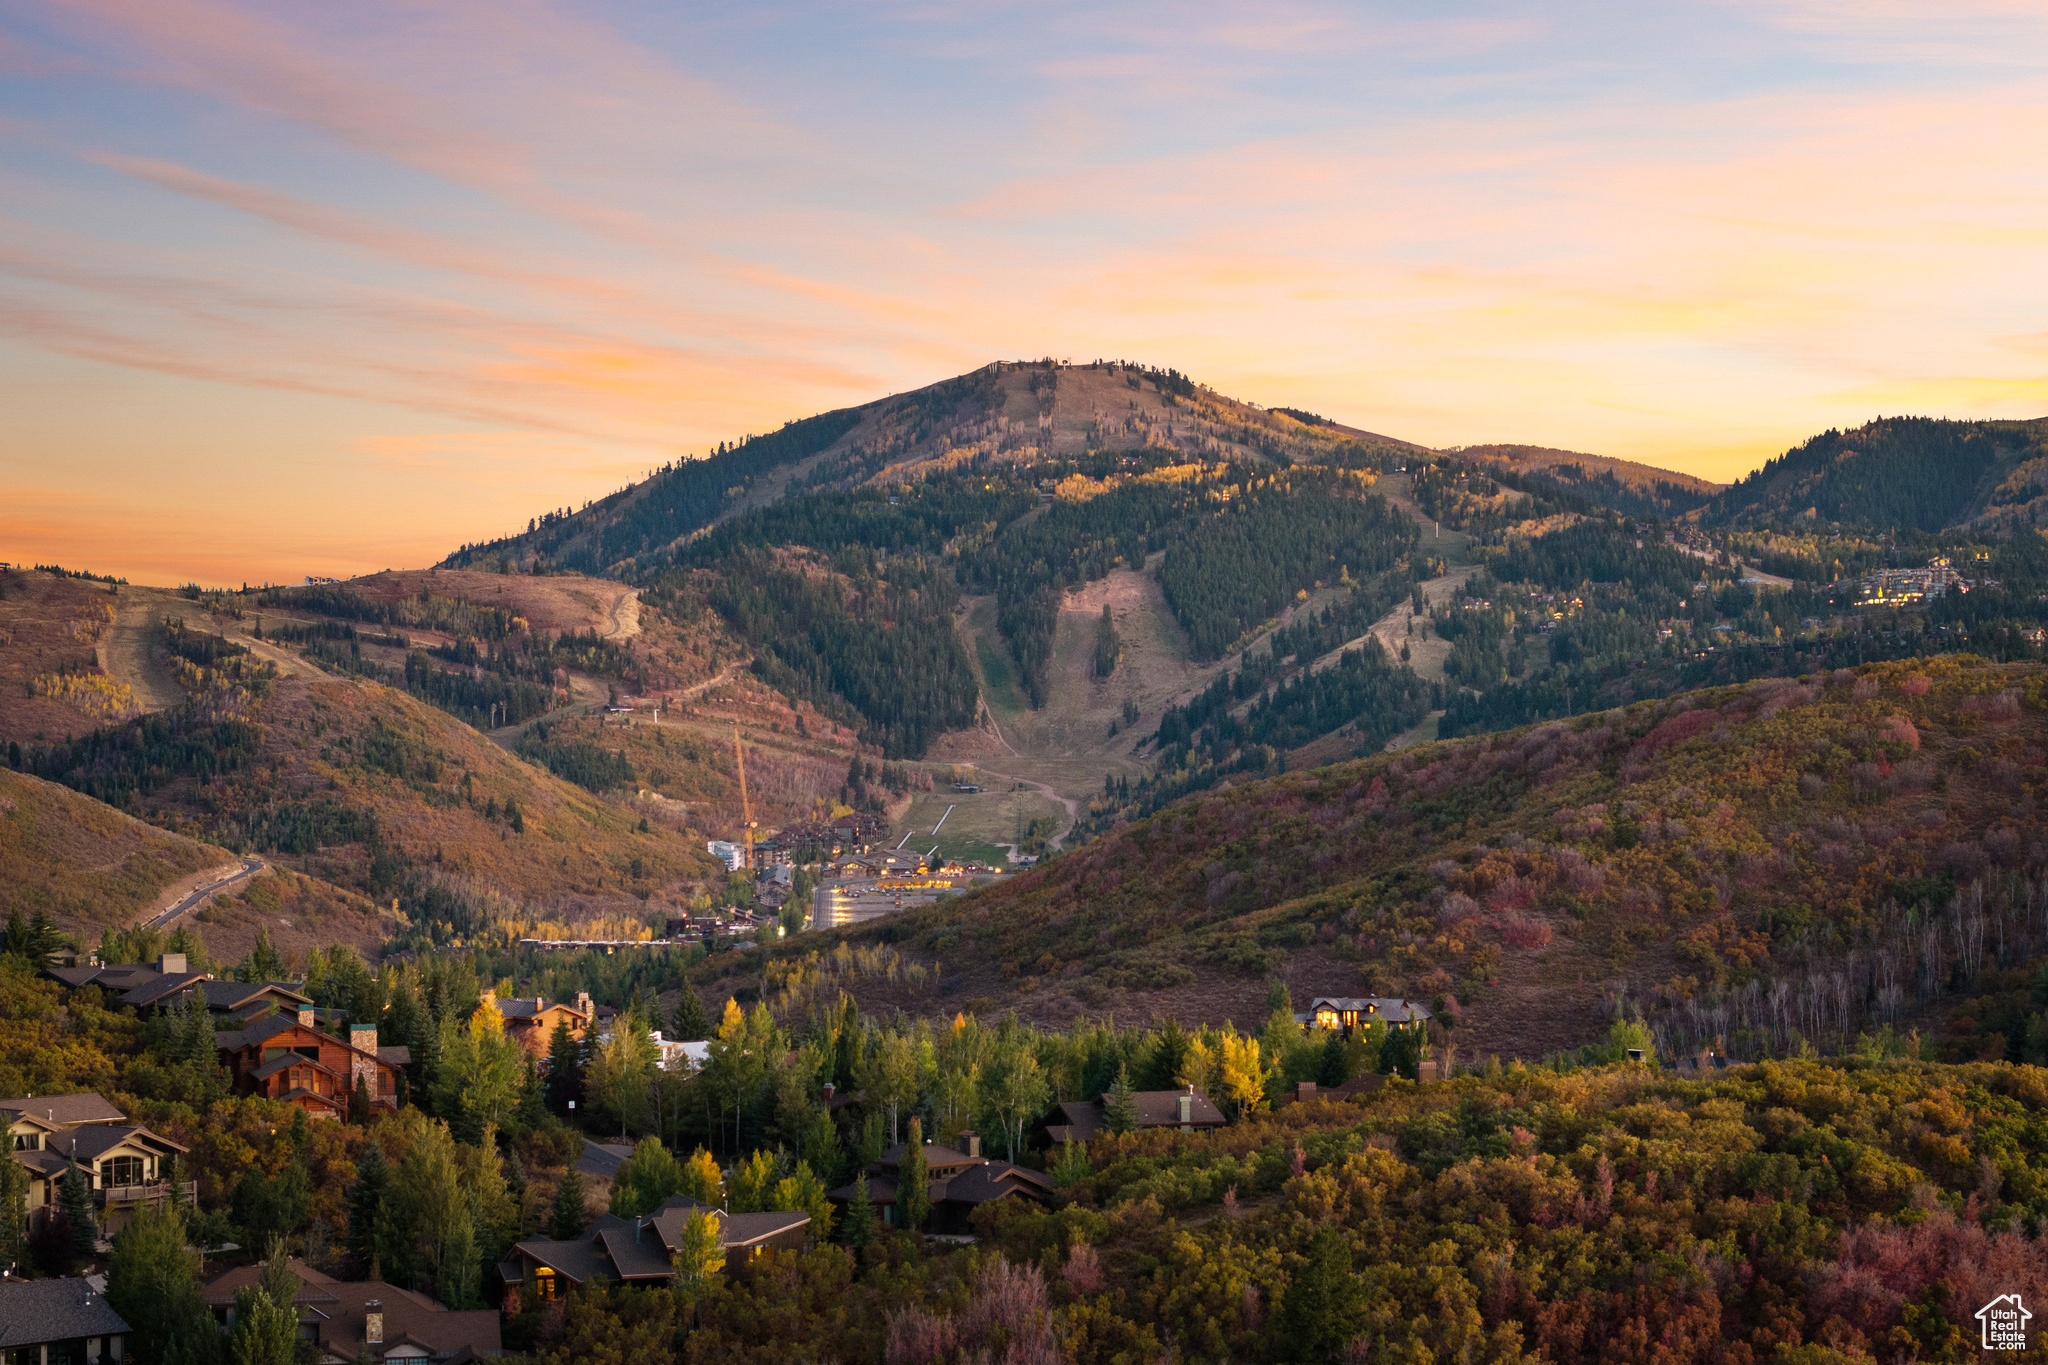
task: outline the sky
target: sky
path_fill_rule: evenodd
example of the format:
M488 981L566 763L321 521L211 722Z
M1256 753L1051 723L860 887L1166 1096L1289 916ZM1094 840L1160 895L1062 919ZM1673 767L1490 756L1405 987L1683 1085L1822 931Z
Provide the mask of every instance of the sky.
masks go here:
M1907 411L1970 418L2048 414L2048 5L1980 0L1809 0L1637 3L890 4L540 3L536 0L0 0L0 560L59 563L147 582L237 584L420 565L731 439L1007 359L1116 357L1181 369L1233 398L1295 406L1432 446L1515 441L1622 456L1727 481L1820 430Z

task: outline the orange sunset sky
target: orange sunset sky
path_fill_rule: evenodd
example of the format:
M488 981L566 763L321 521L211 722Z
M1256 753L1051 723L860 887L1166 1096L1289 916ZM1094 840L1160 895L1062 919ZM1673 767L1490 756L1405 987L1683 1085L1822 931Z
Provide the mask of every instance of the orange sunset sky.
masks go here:
M1177 367L1224 392L1438 445L1514 440L1623 456L1727 480L1823 428L1890 413L2048 415L2048 17L2040 3L1596 3L738 5L9 0L0 17L0 555L152 580L235 584L422 564L728 439L1007 358L1112 356Z

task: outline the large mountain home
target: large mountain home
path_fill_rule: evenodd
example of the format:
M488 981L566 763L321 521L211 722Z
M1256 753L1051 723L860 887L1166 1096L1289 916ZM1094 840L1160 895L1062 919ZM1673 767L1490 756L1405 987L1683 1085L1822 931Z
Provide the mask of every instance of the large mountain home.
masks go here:
M124 1115L100 1095L88 1093L0 1099L0 1132L5 1132L9 1158L28 1172L27 1211L34 1222L57 1204L59 1183L74 1160L87 1182L102 1230L109 1236L125 1226L139 1206L160 1205L173 1195L165 1178L169 1159L190 1149L140 1126L126 1124ZM182 1184L182 1197L189 1202L197 1195L194 1181Z
M1190 1086L1183 1090L1133 1092L1137 1130L1175 1128L1185 1131L1204 1131L1225 1126L1226 1117L1206 1095ZM1106 1096L1093 1101L1060 1102L1046 1123L1046 1134L1054 1145L1070 1141L1085 1141L1108 1128Z
M981 1155L979 1135L962 1133L965 1152L929 1141L923 1144L931 1209L925 1230L941 1234L966 1234L973 1211L985 1204L1019 1195L1045 1203L1056 1186L1046 1174ZM885 1224L894 1226L902 1165L908 1145L898 1143L866 1166L869 1201L880 1211ZM855 1198L856 1186L851 1184L829 1191L827 1197L842 1209Z
M673 1256L681 1246L684 1225L698 1209L709 1213L718 1227L720 1242L728 1257L758 1254L763 1248L801 1249L810 1220L808 1213L789 1211L730 1214L677 1194L652 1213L632 1219L602 1214L581 1236L568 1240L534 1239L520 1242L498 1266L509 1289L519 1287L534 1298L551 1299L585 1283L610 1282L651 1286L673 1281Z
M494 1310L453 1311L421 1294L379 1281L345 1282L328 1277L294 1258L288 1265L302 1283L294 1302L298 1310L300 1343L310 1344L312 1358L324 1365L353 1365L359 1361L439 1362L451 1365L502 1353L500 1315ZM264 1267L259 1264L232 1269L204 1286L203 1299L224 1331L233 1329L235 1292L260 1281Z
M1295 1018L1306 1030L1339 1030L1349 1034L1377 1023L1391 1029L1422 1027L1434 1016L1426 1006L1404 999L1373 997L1315 997L1308 1013L1296 1013Z
M408 1047L378 1047L375 1025L351 1025L346 1039L318 1030L310 1007L292 1015L273 1015L239 1031L217 1033L216 1045L237 1094L262 1096L297 1105L313 1117L346 1118L350 1101L359 1078L372 1105L395 1110L399 1103L400 1069L411 1061Z
M579 993L574 1004L560 1001L550 1002L543 997L502 999L487 989L482 996L483 1002L493 1004L502 1018L506 1036L514 1040L529 1054L544 1058L548 1053L553 1033L558 1023L567 1023L572 1037L582 1041L596 1016L588 993Z
M132 964L105 966L94 963L81 966L47 968L44 974L74 988L90 985L99 987L117 1004L131 1006L146 1015L181 1007L188 997L197 994L216 1017L217 1026L241 1024L274 1012L295 1013L312 1005L312 1001L285 983L268 982L246 983L215 980L211 974L189 970L186 954L162 953L156 965Z
M79 1278L32 1280L0 1279L0 1360L14 1365L115 1365L126 1359L126 1338L132 1329L87 1280Z

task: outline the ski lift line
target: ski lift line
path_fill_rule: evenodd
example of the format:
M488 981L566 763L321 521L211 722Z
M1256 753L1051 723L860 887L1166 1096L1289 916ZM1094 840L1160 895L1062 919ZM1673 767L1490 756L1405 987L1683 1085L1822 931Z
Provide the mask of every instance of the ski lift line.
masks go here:
M900 851L914 832L914 830L907 830L905 834L898 844L892 851Z
M932 836L936 836L940 828L956 806L954 805L949 805L946 811L935 825L932 832Z

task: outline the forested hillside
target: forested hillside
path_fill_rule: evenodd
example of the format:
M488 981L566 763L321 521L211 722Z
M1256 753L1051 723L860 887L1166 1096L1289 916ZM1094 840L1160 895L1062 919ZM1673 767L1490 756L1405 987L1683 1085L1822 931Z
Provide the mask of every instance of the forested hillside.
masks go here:
M1908 528L1930 533L1986 515L2031 527L2042 523L2034 504L2048 488L2044 422L1957 421L1912 417L1885 418L1848 432L1830 430L1814 437L1736 483L1701 510L1707 525L1791 528L1804 523L1839 523L1843 528L1883 531Z
M567 783L497 747L456 718L389 687L302 670L286 674L243 644L189 630L173 630L167 647L183 664L192 694L185 704L60 743L9 746L8 765L152 822L206 840L227 852L252 851L349 890L397 903L422 935L443 941L469 932L489 897L578 897L593 905L638 905L655 890L688 895L711 875L714 866L684 832Z
M2048 950L2048 835L2036 806L2048 769L2048 668L1959 657L1873 665L1683 695L1555 723L1258 781L1182 801L990 891L908 915L891 929L949 964L948 1000L983 995L1048 1019L1099 1009L1247 1016L1266 979L1280 976L1300 999L1317 992L1406 995L1433 1003L1456 1044L1508 1054L1584 1040L1620 997L1639 1003L1663 1043L1676 1051L1712 1042L1746 1057L1841 1045L1859 1030L1922 1023L1949 1055L2001 1057L2021 1046L2034 959Z

